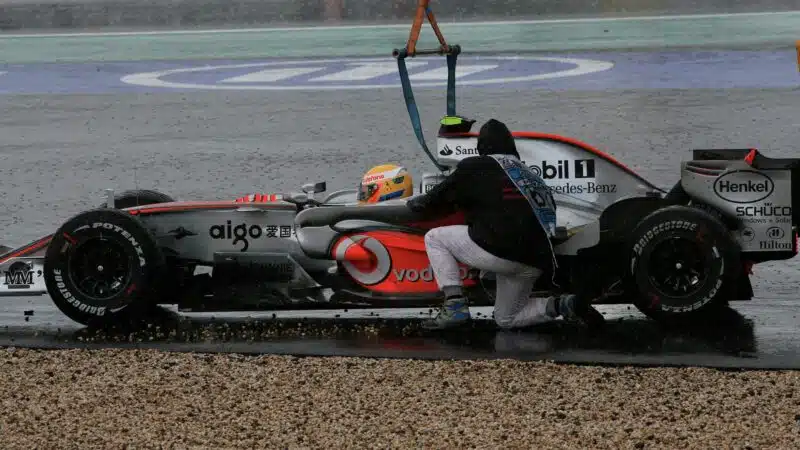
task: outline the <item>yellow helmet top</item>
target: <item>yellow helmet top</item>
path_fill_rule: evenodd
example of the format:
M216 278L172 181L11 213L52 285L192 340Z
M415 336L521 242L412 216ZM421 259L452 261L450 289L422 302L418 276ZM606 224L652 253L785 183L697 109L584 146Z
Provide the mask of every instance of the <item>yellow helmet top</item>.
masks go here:
M388 200L409 197L413 194L413 181L411 175L404 167L391 164L377 165L365 173L359 185L358 198L359 203L376 203Z

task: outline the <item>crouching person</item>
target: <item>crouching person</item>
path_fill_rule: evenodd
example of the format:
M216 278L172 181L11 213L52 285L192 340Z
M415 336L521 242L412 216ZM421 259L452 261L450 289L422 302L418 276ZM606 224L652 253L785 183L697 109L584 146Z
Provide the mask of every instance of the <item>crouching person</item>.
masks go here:
M568 319L580 319L592 325L605 319L596 310L573 295L543 298L530 298L534 284L541 275L555 268L555 256L549 237L555 229L555 202L544 181L520 161L513 137L503 122L491 119L480 130L477 145L478 156L466 158L460 162L452 174L426 194L409 200L408 208L421 213L445 213L457 210L464 212L467 225L444 226L430 230L425 237L426 250L437 283L446 298L436 317L422 324L427 329L442 329L464 324L472 318L463 292L458 263L494 273L497 281L494 318L500 328L522 328L562 316Z

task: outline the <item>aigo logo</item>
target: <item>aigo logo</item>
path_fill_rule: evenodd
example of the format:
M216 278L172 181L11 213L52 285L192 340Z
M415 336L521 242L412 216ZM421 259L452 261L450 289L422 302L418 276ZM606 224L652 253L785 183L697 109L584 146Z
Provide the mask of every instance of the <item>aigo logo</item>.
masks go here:
M734 203L740 204L757 202L767 198L774 192L774 181L767 175L757 171L749 170L735 170L723 174L714 181L713 188L714 193L721 199Z

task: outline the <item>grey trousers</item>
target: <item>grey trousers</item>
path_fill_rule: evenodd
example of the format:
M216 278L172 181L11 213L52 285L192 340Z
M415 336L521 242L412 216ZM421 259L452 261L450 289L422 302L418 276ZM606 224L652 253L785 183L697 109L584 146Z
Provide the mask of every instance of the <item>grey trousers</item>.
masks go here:
M497 281L496 296L494 308L494 319L500 328L510 328L525 327L555 319L555 297L541 298L531 297L531 291L536 280L542 275L542 271L534 267L497 257L484 250L470 239L467 225L456 225L436 228L427 232L425 236L426 249L435 278L440 289L462 285L457 262L479 269L494 273Z

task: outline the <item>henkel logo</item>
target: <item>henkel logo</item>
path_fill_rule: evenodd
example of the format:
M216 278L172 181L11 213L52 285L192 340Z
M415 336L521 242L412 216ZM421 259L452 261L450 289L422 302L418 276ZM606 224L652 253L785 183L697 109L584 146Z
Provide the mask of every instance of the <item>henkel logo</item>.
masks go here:
M546 180L553 179L568 179L572 178L579 179L595 178L595 161L591 159L565 160L548 161L544 160L539 164L528 165L532 172Z
M454 155L458 156L467 155L475 156L479 155L477 148L464 147L460 145L455 146L454 151L450 146L446 145L439 151L439 155L445 156L449 156Z
M771 195L774 190L774 183L772 179L766 175L760 172L749 170L736 170L725 174L716 179L713 185L714 193L724 200L734 203L752 203L765 199Z

